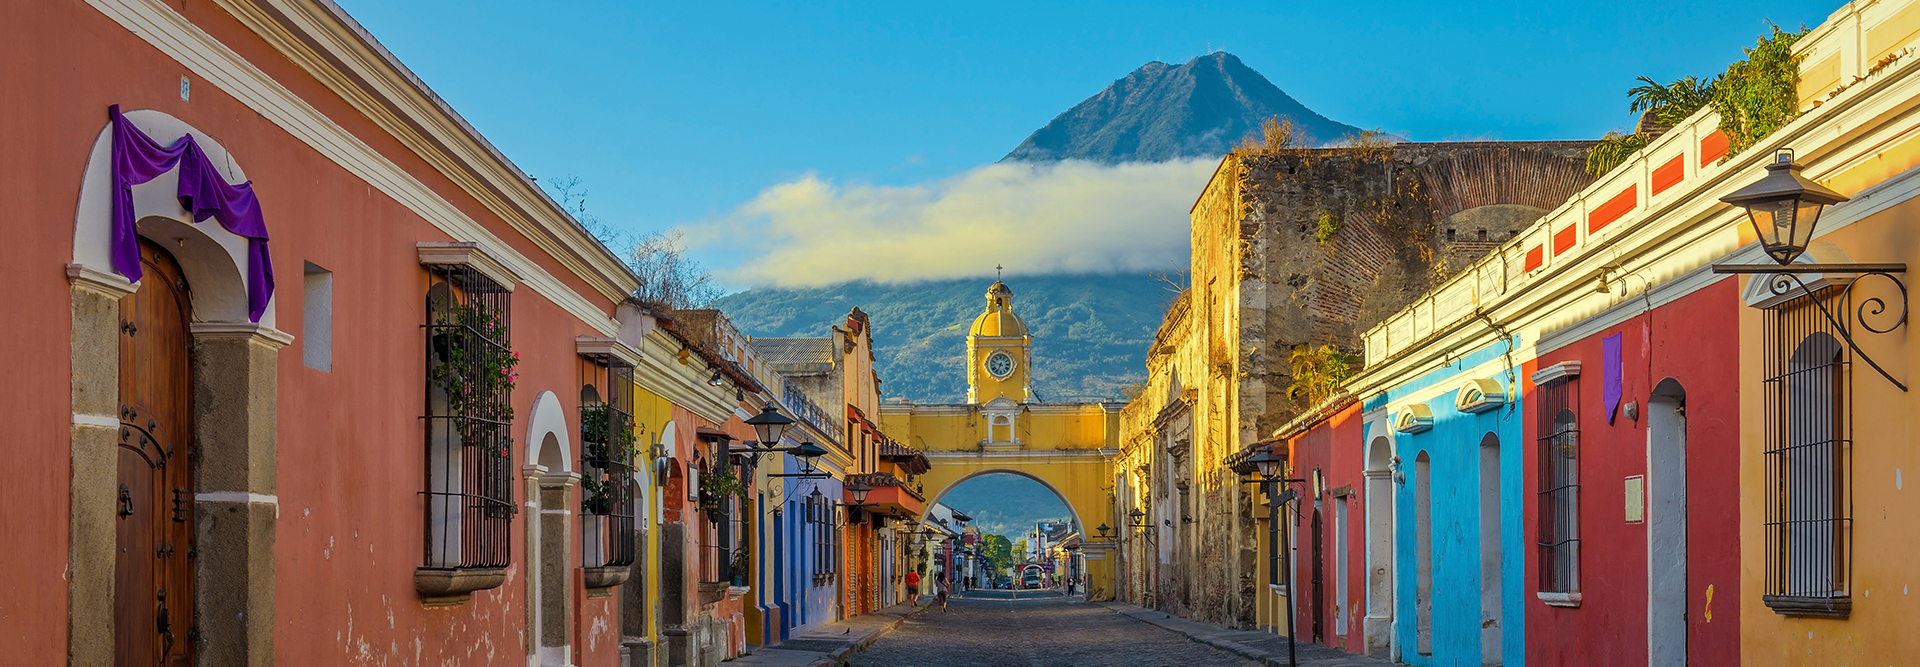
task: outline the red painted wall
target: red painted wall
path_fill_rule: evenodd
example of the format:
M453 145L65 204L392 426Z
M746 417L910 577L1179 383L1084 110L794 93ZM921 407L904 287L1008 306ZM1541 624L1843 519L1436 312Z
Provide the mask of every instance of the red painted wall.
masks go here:
M1310 639L1312 615L1322 614L1325 640L1321 643L1357 654L1365 652L1364 619L1366 615L1366 533L1364 497L1364 423L1361 418L1361 405L1357 401L1290 440L1292 468L1290 478L1311 480L1312 471L1319 470L1324 480L1324 492L1317 498L1323 521L1322 545L1323 602L1317 612L1309 599L1312 573L1312 552L1311 519L1316 499L1304 485L1293 485L1303 496L1290 509L1297 510L1295 578L1301 590L1298 633ZM1339 635L1336 614L1338 593L1336 560L1339 556L1336 541L1337 500L1332 492L1349 486L1346 528L1347 593L1345 635Z
M1735 280L1722 279L1712 285L1528 362L1527 373L1568 360L1582 361L1578 401L1582 607L1559 609L1530 598L1526 620L1527 662L1531 665L1639 666L1647 664L1647 524L1625 521L1625 478L1647 473L1648 437L1645 412L1652 389L1663 379L1674 378L1686 391L1688 657L1690 666L1739 665L1739 520L1736 471L1739 457L1737 322L1740 303ZM1602 338L1622 333L1623 398L1613 424L1608 425L1603 406ZM1539 492L1538 408L1528 379L1526 482L1529 493ZM1530 500L1525 515L1529 540L1538 537L1538 504ZM1527 554L1528 589L1538 591L1538 554ZM1626 418L1625 405L1635 401L1642 412L1638 421ZM1705 590L1713 588L1710 608Z
M512 567L506 584L455 608L424 609L413 589L412 572L422 561L423 361L420 331L427 277L418 264L414 243L452 239L199 76L191 76L191 102L179 100L180 79L188 70L83 2L0 3L0 83L13 94L0 125L0 198L8 202L0 272L12 291L7 316L0 319L0 362L17 381L0 384L0 405L8 405L10 437L0 444L16 472L0 490L0 533L34 548L0 550L0 569L14 574L0 584L0 641L21 664L60 664L66 652L66 590L70 305L62 267L72 257L73 219L86 160L111 104L166 112L219 139L251 177L266 214L279 281L277 328L301 334L301 262L309 260L334 272L334 370L329 374L304 367L300 341L279 352L276 656L281 664L525 664L524 516L514 519ZM214 5L204 0L168 4L397 164L608 313L614 307L476 201ZM551 389L567 408L569 428L577 431L578 376L573 338L597 333L525 286L514 293L513 343L522 356L514 402L516 455L524 460L527 422L536 394ZM594 629L574 654L582 665L613 665L618 642ZM583 628L617 628L610 601L581 603Z

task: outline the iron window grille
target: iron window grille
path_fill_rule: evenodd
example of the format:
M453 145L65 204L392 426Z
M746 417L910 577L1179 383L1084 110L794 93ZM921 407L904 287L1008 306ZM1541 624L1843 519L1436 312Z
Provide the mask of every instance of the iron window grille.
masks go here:
M511 556L510 526L516 512L512 483L511 393L517 359L510 346L510 292L486 276L463 266L429 265L430 285L426 297L426 323L422 325L426 350L425 417L426 461L425 568L506 568Z
M1791 615L1845 617L1850 613L1851 516L1851 361L1848 349L1820 307L1839 313L1851 308L1845 290L1830 288L1788 302L1765 313L1766 359L1765 402L1766 538L1766 579L1763 602L1778 613Z
M1580 542L1579 519L1579 433L1575 409L1578 401L1578 379L1565 378L1537 388L1537 439L1539 463L1538 522L1539 591L1555 593L1579 592L1579 552Z
M631 566L635 559L637 487L634 483L638 436L633 415L635 410L632 368L614 358L600 355L582 355L579 362L582 381L580 412L581 434L580 463L582 496L582 556L584 568Z

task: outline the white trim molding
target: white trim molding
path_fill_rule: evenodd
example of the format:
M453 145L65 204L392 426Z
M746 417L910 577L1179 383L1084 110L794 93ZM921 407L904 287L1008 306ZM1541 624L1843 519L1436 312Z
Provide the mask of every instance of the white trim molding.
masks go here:
M1581 607L1582 595L1579 591L1574 592L1536 592L1537 598L1549 606L1572 608Z
M419 263L424 266L462 266L482 274L510 293L522 282L520 274L499 259L482 244L477 242L417 242L416 246Z
M1455 408L1460 412L1472 414L1496 409L1508 403L1506 391L1496 380L1485 378L1474 378L1466 381L1457 391L1455 401Z
M110 429L117 429L121 427L121 422L117 417L109 415L97 415L74 412L71 416L71 424L77 426L96 427Z
M65 265L65 272L72 286L93 291L112 298L121 298L135 293L139 287L139 283L129 281L124 277L114 274L96 270L79 263L70 263Z
M638 366L642 360L642 353L617 338L580 336L576 338L576 353L582 356L609 358L630 367Z
M1560 380L1576 378L1580 375L1582 363L1577 360L1561 362L1538 370L1531 376L1535 386L1543 386Z
M190 325L190 331L195 339L246 339L265 344L273 349L277 350L295 341L295 336L266 325L235 322L195 322Z
M1416 403L1406 406L1394 414L1392 422L1394 430L1401 433L1412 434L1423 432L1431 429L1434 423L1434 419L1431 408L1422 403Z

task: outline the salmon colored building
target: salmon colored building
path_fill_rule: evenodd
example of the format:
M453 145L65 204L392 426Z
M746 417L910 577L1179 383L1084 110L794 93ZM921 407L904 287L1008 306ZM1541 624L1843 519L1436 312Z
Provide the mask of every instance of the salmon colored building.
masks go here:
M7 238L0 263L13 295L0 326L12 436L0 441L16 472L0 493L9 508L0 529L16 547L0 553L0 639L10 664L618 665L626 601L610 593L629 579L639 491L624 490L628 472L582 448L626 423L596 421L612 412L634 413L633 398L604 379L639 364L644 341L623 333L618 312L636 277L332 2L6 2L0 16L0 79L17 102L0 119Z

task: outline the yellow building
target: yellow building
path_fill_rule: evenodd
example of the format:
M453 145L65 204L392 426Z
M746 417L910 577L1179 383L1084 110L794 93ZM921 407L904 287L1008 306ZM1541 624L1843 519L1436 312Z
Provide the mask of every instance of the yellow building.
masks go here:
M1122 522L1111 512L1114 479L1110 462L1117 452L1120 403L1042 403L1034 401L1031 386L1034 339L1016 311L1012 289L998 281L985 294L986 306L970 327L967 343L968 402L959 404L919 404L895 401L881 405L882 426L889 435L925 454L933 469L921 479L930 506L963 481L985 474L1008 473L1030 478L1053 491L1072 510L1077 528L1088 536L1084 550L1090 599L1113 599L1113 538Z

